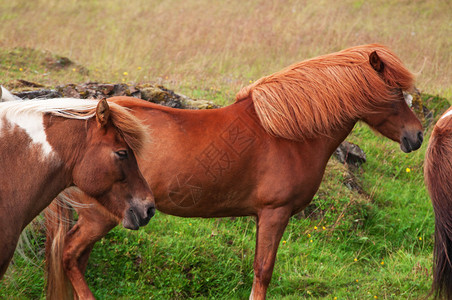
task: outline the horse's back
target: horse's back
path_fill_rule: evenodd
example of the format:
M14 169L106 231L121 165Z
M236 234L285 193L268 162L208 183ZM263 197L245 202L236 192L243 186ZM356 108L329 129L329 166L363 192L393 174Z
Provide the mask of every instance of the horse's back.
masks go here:
M328 159L327 156L316 159L319 154L317 148L313 144L296 142L271 136L264 130L255 114L252 103L240 102L225 108L207 111L165 110L154 106L150 109L133 108L134 113L149 126L151 140L158 141L150 144L139 164L144 176L150 184L155 196L157 209L169 214L187 217L216 217L256 215L259 208L269 205L286 206L291 201L303 201L312 197L321 181L323 172L318 172ZM295 204L299 207L293 209L298 211L309 202Z

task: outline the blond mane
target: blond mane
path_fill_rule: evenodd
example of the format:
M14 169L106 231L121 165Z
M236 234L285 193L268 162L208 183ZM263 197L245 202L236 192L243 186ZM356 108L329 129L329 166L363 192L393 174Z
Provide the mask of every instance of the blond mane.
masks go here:
M73 98L55 98L44 100L28 100L10 101L0 103L0 118L4 117L8 119L17 119L19 115L27 118L27 116L49 114L66 118L83 120L87 120L95 117L98 100L81 99ZM113 126L116 127L134 153L139 156L144 146L148 141L147 127L140 122L138 118L133 115L129 110L115 103L109 101L108 103L111 111L110 115Z
M338 52L318 57L297 63L269 76L263 77L252 84L241 89L236 98L236 102L251 98L260 121L265 130L273 135L293 140L300 141L320 134L329 135L333 129L349 120L358 119L363 115L372 111L382 101L394 101L394 87L409 91L413 88L414 76L403 65L399 58L385 46L374 44L354 47ZM383 74L377 73L369 63L369 55L375 50L384 64Z
M148 133L149 129L136 117L127 109L115 103L108 101L108 103L112 112L111 115L113 125L120 131L124 139L136 156L140 157L146 154L142 152L149 141L149 137Z

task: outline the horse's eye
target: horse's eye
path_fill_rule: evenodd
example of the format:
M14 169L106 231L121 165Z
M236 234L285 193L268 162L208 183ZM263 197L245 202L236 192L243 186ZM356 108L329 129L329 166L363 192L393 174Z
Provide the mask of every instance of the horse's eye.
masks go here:
M116 152L115 153L118 158L118 159L123 160L127 159L128 157L128 152L125 150L120 150Z

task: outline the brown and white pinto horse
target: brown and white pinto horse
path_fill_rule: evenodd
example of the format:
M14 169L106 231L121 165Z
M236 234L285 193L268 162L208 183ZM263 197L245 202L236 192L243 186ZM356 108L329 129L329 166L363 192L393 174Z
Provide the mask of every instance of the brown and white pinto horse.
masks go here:
M14 253L21 232L59 193L69 186L74 185L87 194L97 199L115 215L123 219L124 227L134 229L147 224L154 211L154 199L147 183L139 170L134 153L139 154L144 149L147 138L147 129L138 119L125 109L114 103L108 104L106 100L101 101L72 99L13 101L0 103L0 279L2 278Z
M424 174L426 184L430 195L434 210L435 216L435 237L434 248L433 281L432 290L436 298L452 299L452 198L451 194L452 188L452 109L450 109L437 121L430 138L425 160L424 165Z
M406 153L419 148L423 138L422 125L405 101L402 92L413 89L413 76L390 50L383 46L374 44L355 47L295 64L277 73L260 79L240 91L234 104L223 108L203 111L180 110L163 107L133 98L117 97L110 100L132 109L133 113L151 127L152 146L145 150L145 159L139 161L140 168L153 189L157 209L169 214L184 217L256 216L257 236L254 263L254 280L250 299L264 299L271 279L279 242L291 216L303 210L311 201L321 182L327 162L335 149L347 136L360 119L385 136L399 143L402 150ZM105 219L102 207L97 206L98 211L77 209L80 219L76 225L77 235L71 234L66 238L65 249L61 259L77 296L84 299L93 297L86 283L82 278L94 240L99 239L115 226L115 222ZM91 204L90 198L79 195L74 200ZM53 235L59 228L52 228Z

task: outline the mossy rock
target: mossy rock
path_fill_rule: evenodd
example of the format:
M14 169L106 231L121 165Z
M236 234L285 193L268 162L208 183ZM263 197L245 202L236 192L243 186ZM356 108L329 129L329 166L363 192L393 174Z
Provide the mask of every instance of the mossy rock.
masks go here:
M175 108L196 109L210 109L220 107L211 101L205 100L195 100L181 94L178 94L160 85L155 85L148 83L136 85L126 84L125 83L117 84L101 83L91 82L80 84L69 84L57 86L55 90L49 89L41 85L23 80L17 80L17 84L11 85L15 91L12 93L21 98L33 99L38 97L43 98L67 97L87 99L96 99L107 98L117 96L129 96L138 98L158 104Z

